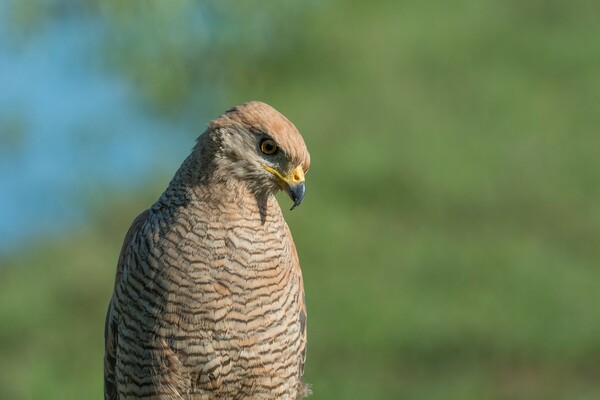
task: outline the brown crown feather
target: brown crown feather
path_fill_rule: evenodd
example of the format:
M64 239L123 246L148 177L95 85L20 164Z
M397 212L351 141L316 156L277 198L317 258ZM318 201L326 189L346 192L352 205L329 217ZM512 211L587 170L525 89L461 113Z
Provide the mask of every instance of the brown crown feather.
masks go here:
M303 139L295 125L283 115L271 106L265 103L257 101L252 101L230 109L218 118L212 121L209 126L211 130L234 125L241 125L246 127L255 132L264 132L275 140L283 151L287 154L294 165L301 165L305 172L309 169L310 163L310 157Z

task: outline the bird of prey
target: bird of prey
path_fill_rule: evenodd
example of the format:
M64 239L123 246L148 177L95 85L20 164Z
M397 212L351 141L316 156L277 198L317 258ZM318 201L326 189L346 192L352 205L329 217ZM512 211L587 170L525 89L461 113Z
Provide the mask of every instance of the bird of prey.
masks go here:
M306 314L303 283L296 247L274 194L281 189L288 193L295 208L302 202L305 192L305 174L309 167L310 157L300 133L289 120L269 105L259 102L250 102L229 110L211 122L156 203L137 217L127 233L119 256L114 289L105 322L104 399L193 399L202 400L225 399L298 399L310 394L307 385L302 382L306 344Z

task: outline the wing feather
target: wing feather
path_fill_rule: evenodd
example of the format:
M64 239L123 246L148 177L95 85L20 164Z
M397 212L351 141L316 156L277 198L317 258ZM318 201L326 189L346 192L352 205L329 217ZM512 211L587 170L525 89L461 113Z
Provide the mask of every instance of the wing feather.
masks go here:
M298 399L308 396L312 392L309 384L302 382L302 378L304 374L304 370L306 357L307 333L306 321L307 319L307 311L306 307L304 287L301 268L297 250L290 231L286 225L286 229L291 243L292 252L294 259L294 268L299 279L300 287L298 298L298 318L300 325L300 359L299 370L300 386L298 389Z
M104 396L105 400L110 400L117 399L117 393L115 371L117 341L118 337L117 333L118 325L118 312L115 308L114 304L117 285L120 283L125 263L131 250L131 244L134 237L144 223L148 219L149 209L142 213L134 220L125 237L118 260L113 295L109 304L105 321L105 333L104 337L105 341L104 370Z

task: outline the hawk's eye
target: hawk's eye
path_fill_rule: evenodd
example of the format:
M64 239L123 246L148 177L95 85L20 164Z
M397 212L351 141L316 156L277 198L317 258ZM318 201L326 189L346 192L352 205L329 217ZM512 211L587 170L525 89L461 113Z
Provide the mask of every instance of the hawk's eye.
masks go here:
M272 155L276 152L278 148L276 144L273 140L269 139L263 139L260 144L260 151L266 155Z

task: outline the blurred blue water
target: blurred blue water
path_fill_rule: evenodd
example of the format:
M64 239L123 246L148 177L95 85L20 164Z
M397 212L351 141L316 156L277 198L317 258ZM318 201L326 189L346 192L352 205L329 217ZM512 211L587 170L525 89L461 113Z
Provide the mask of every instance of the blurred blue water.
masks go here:
M175 169L193 144L190 136L175 133L176 127L154 118L138 108L128 84L104 73L97 65L98 35L93 24L75 22L50 26L23 45L16 45L6 27L0 29L0 252L9 250L31 238L58 232L85 219L85 193L90 189L128 185L147 181L153 171L163 168ZM0 7L0 22L4 19L4 7Z

